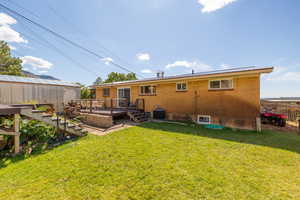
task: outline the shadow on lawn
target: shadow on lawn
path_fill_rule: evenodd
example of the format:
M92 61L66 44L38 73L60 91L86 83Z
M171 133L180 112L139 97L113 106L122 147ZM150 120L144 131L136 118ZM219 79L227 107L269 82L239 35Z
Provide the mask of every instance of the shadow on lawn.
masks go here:
M258 133L254 131L236 131L229 129L219 130L215 130L207 129L198 125L189 124L185 125L181 125L168 123L142 123L140 127L157 130L175 132L175 133L192 135L225 140L237 142L241 143L257 145L264 146L286 150L298 153L300 153L300 136L295 134L289 133L283 133L268 131L263 131L262 133Z
M0 171L2 167L3 168L4 168L10 164L20 162L18 161L22 161L28 158L33 157L44 154L48 153L49 151L59 147L63 145L68 144L74 142L76 142L80 137L76 138L74 138L70 140L67 140L63 141L57 145L53 146L53 145L48 146L48 148L44 149L40 146L37 148L33 150L32 154L28 155L24 154L25 153L14 156L7 156L9 157L2 156L2 158L0 154Z

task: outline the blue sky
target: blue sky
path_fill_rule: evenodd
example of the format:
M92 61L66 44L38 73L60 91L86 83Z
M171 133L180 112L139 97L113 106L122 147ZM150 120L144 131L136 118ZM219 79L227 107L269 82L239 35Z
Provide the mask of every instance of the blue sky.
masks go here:
M90 84L99 76L105 78L108 73L112 71L125 72L110 64L111 60L124 66L144 77L152 77L156 71L162 70L168 75L188 73L192 71L204 71L234 67L253 66L276 66L275 72L262 77L261 97L300 96L299 86L300 82L300 27L299 23L300 15L300 1L295 0L153 0L67 0L0 0L1 3L73 40L105 57L101 60L71 46L4 10L0 8L0 39L5 40L14 48L13 55L23 57L24 68L32 72L51 75L67 81L78 82ZM49 48L49 43L59 50ZM61 51L66 57L71 57L72 61L62 56ZM33 13L28 12L22 8L30 9Z

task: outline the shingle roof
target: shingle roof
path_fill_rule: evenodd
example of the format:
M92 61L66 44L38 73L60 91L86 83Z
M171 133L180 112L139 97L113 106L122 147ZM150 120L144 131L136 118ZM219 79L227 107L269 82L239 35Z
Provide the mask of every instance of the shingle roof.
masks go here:
M71 83L63 81L55 80L42 79L34 78L24 77L16 76L4 75L0 75L0 82L7 82L24 83L38 84L53 85L65 86L74 87L81 87L77 84Z
M273 70L273 67L257 67L253 66L251 67L245 67L228 69L211 71L186 74L171 76L166 76L162 78L156 78L158 77L136 80L126 81L110 83L106 83L98 86L112 85L125 84L143 82L160 80L175 79L185 78L196 77L221 74L232 73L245 72L250 71L269 70Z

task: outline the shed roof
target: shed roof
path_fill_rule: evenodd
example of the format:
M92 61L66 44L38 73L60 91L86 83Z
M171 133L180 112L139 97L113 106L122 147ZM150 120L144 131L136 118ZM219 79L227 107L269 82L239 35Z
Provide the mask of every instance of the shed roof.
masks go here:
M232 74L236 73L245 72L265 73L268 73L273 71L273 67L260 67L250 66L252 67L247 67L235 68L220 70L211 71L194 73L186 74L171 76L149 78L137 80L125 81L119 82L107 83L99 85L92 86L92 87L103 86L120 85L136 83L143 82L148 82L164 80L180 79L191 78L200 77L198 78L209 76L216 76L224 74L224 75L228 74Z
M6 82L23 83L36 84L53 85L61 86L76 87L81 87L77 84L68 82L57 80L52 80L44 79L34 78L24 77L16 76L4 75L0 75L0 82Z
M300 102L300 97L281 97L279 98L265 98L261 99L264 101L275 102Z

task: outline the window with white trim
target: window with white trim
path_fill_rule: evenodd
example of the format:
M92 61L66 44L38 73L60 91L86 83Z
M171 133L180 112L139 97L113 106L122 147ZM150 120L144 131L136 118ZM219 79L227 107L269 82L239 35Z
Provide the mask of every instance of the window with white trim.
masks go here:
M210 124L211 122L211 116L205 115L198 115L197 119L197 123L200 124Z
M220 80L210 80L209 83L209 89L213 89L211 90L218 89L233 89L233 79L222 79Z
M176 83L176 91L187 91L187 83Z
M140 95L155 95L156 93L156 86L151 85L147 85L145 86L140 86Z

